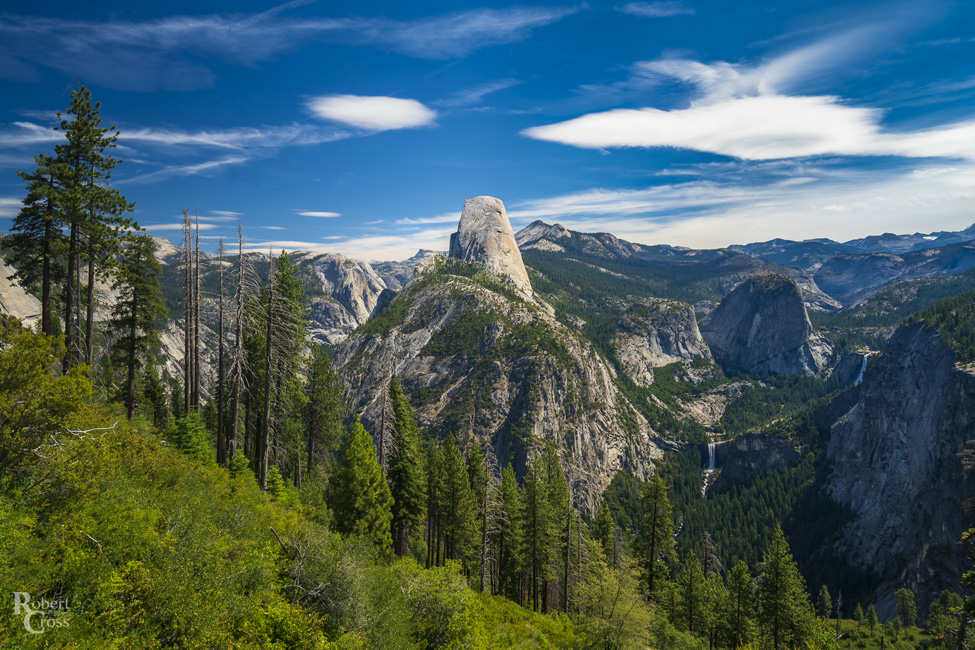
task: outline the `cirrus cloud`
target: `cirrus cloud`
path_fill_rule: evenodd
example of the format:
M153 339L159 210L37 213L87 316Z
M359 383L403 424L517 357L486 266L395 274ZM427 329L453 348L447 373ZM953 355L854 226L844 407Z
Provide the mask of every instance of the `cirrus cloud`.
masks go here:
M307 101L307 108L318 118L374 132L421 127L432 125L437 117L437 113L416 100L381 96L328 95L313 98Z

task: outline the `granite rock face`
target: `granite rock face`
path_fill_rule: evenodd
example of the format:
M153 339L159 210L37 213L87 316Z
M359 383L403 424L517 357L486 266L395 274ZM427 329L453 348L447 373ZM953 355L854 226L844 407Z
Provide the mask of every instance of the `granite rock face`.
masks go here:
M717 446L718 467L722 471L715 485L715 490L720 492L732 485L746 483L760 474L782 468L795 466L801 461L801 454L788 439L760 433L747 433L737 436L728 442Z
M833 499L851 509L855 516L846 526L836 549L854 565L873 571L885 579L878 591L878 613L887 614L894 612L894 592L902 586L914 590L921 611L941 589L955 589L966 561L959 538L967 526L962 503L974 494L973 479L965 476L956 454L962 450L975 428L975 375L956 364L955 353L944 346L939 333L920 323L900 328L890 340L883 355L867 369L854 406L833 425L826 457L833 463L826 490Z
M4 262L0 260L0 313L20 319L25 325L30 326L40 320L41 310L41 303L37 298L26 291L12 278L15 270Z
M702 321L700 330L716 360L723 365L755 373L791 374L813 376L823 370L832 352L831 344L814 330L809 320L799 287L791 277L773 274L752 277L742 283L723 299L719 306Z
M483 264L489 272L509 279L524 296L532 297L532 289L528 275L503 203L497 198L486 196L479 196L465 201L465 205L460 219L457 232L451 235L449 251L449 256L458 258L466 262L473 262Z
M534 456L549 442L559 448L575 497L586 511L594 512L603 491L621 468L647 479L664 450L674 445L658 436L617 387L613 370L586 339L553 318L543 307L530 301L512 300L479 283L475 278L451 274L444 264L426 267L369 326L356 330L336 351L336 370L349 387L350 408L374 432L382 384L391 373L396 373L422 428L442 439L452 435L463 445L470 435L492 447L502 465L510 463L520 475Z
M648 387L653 381L653 369L677 362L711 358L711 354L702 336L692 306L672 300L650 298L630 307L617 323L617 333L613 345L625 372L638 384Z

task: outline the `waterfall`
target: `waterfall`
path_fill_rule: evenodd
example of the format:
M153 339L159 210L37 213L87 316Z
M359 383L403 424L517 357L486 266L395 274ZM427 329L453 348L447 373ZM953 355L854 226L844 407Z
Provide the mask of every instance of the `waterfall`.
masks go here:
M861 368L858 376L854 383L854 386L858 385L862 382L869 358L871 353L868 352L863 356Z
M702 497L706 498L706 493L712 478L713 473L717 470L716 465L716 444L713 442L708 442L708 464L702 473Z

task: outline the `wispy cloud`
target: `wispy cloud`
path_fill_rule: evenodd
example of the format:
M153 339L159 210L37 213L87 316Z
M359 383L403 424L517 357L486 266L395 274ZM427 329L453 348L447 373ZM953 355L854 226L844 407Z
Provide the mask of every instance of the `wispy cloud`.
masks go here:
M456 223L460 220L461 212L449 212L443 214L431 217L409 218L401 218L396 220L396 224L403 225L424 225L440 223Z
M484 97L489 94L519 85L521 82L516 79L501 79L490 81L470 88L459 91L446 98L433 102L435 105L447 108L463 108L473 106L481 103Z
M946 166L933 164L929 166L907 167L892 172L864 170L857 172L841 166L814 177L800 176L789 178L783 169L779 179L770 182L765 171L747 181L747 171L726 182L700 180L660 185L636 190L593 190L512 204L507 212L514 223L523 225L534 219L556 221L575 230L610 232L625 239L646 244L664 243L699 248L719 247L780 237L800 240L827 236L841 241L879 232L915 232L935 223L944 228L964 228L972 223L970 205L975 195L975 165ZM798 174L810 171L796 168ZM756 164L741 163L749 168Z
M296 215L302 216L322 218L334 218L342 216L341 213L328 211L296 211Z
M286 228L285 227L277 226L262 226L261 228L265 230L272 230L279 231L286 230Z
M147 231L151 232L164 231L178 231L183 229L183 222L178 223L166 224L150 224L148 225L140 223L140 226ZM202 231L218 228L219 226L215 224L200 223L198 228Z
M860 156L949 157L975 159L975 121L947 124L934 129L900 132L882 127L884 112L875 108L855 107L835 96L794 94L795 89L830 72L892 29L878 24L844 32L753 67L725 62L705 63L682 59L665 59L635 64L636 73L646 80L669 79L691 85L696 91L690 107L668 110L652 108L614 110L589 114L559 123L525 129L523 136L585 148L640 147L674 147L756 160L835 154Z
M10 218L15 217L23 206L21 199L15 198L6 198L0 197L0 218Z
M271 126L191 131L145 127L123 128L118 139L122 142L139 142L162 145L182 145L232 149L271 148L293 145L316 145L353 137L350 131L311 125L294 124L281 126ZM51 127L29 122L18 121L0 130L0 144L11 147L61 142L64 138L63 132L55 131Z
M628 14L649 18L670 17L678 15L695 13L693 9L685 6L682 2L674 1L661 1L652 3L642 2L634 2L615 8L619 11Z
M309 110L318 118L373 132L429 126L435 123L437 113L415 100L381 96L330 95L311 98L306 104Z
M211 214L221 217L234 217L234 218L243 216L243 213L236 212L232 211L216 210L210 210Z
M383 18L287 18L279 14L307 3L291 2L260 14L239 16L176 16L144 21L115 20L100 22L30 16L0 16L0 78L26 80L38 77L37 67L46 67L107 87L143 91L169 90L186 91L213 86L216 78L208 62L214 58L250 66L291 50L312 39L355 45L379 46L412 57L439 59L463 57L479 49L529 38L533 30L555 22L578 10L564 7L514 7L506 9L476 9L406 21Z
M167 166L162 169L122 180L119 184L148 184L174 177L198 175L222 167L241 164L249 161L250 157L240 156L232 156L190 165L175 165Z

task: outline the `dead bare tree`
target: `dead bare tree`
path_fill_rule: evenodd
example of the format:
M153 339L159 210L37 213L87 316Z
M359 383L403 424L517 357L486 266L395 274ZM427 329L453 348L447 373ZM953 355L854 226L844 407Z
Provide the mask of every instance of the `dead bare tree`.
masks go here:
M376 435L378 451L379 463L384 475L388 473L389 459L395 452L395 422L396 418L395 405L390 397L389 389L392 378L392 370L386 373L379 396L380 413L379 418L379 428Z
M492 446L487 444L485 454L485 466L483 491L482 524L482 536L480 554L480 590L483 594L487 575L496 575L499 557L498 549L500 536L505 518L505 513L501 490L501 468Z
M263 416L260 425L260 433L257 443L257 455L259 484L263 491L267 491L267 479L269 455L268 445L269 441L271 408L272 372L272 333L274 306L274 261L273 252L269 252L270 264L269 268L265 352L265 375Z
M183 208L183 239L184 301L184 413L188 413L191 405L193 369L192 365L193 353L192 345L193 341L193 320L192 316L193 294L193 283L191 241L191 223L187 208Z
M227 462L232 464L239 445L239 425L241 393L244 388L246 357L243 344L245 332L249 323L245 307L245 296L253 290L255 283L253 268L244 257L242 224L238 223L238 252L234 323L235 333L233 355L230 369L231 393L231 404L229 418L229 425Z
M194 357L193 362L193 385L192 396L194 409L199 411L201 394L200 353L199 349L200 343L200 243L198 206L196 212L195 235L195 259L193 305L193 318L194 322L193 331L194 335L193 350Z
M227 466L227 447L225 433L224 398L224 268L223 264L224 250L223 239L220 237L218 251L219 292L218 303L218 347L217 382L217 461L220 466Z

